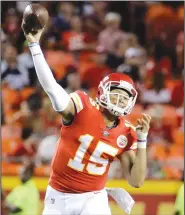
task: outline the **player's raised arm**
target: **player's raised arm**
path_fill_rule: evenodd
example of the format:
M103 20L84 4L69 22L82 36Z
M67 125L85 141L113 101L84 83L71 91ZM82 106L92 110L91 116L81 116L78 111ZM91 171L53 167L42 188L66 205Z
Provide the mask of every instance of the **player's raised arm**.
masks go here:
M66 92L56 81L45 59L39 44L40 38L42 34L44 29L39 30L37 34L33 35L30 33L26 34L24 27L24 23L22 23L22 28L29 45L29 48L31 52L34 64L39 81L45 91L48 95L52 103L54 110L60 113L66 122L70 122L75 114L75 109L74 104L71 99L69 95Z
M127 151L122 155L121 159L121 163L123 167L125 176L131 186L138 188L142 186L144 182L146 174L147 166L146 148L147 146L147 137L150 125L151 117L144 113L142 118L138 120L136 128L137 142L137 147L136 156L135 153L131 150Z

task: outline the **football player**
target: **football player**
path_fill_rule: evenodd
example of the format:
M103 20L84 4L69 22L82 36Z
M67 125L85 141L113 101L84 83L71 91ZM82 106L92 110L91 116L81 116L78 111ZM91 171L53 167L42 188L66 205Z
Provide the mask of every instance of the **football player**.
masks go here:
M45 59L39 44L39 40L43 32L43 29L34 35L25 33L33 59L37 75L40 83L52 102L53 109L59 113L62 117L63 125L61 131L61 136L58 141L55 154L52 163L52 169L46 193L43 215L50 214L63 214L96 215L103 214L110 215L111 213L108 203L108 197L107 190L114 195L114 190L109 189L105 190L105 186L110 163L116 158L120 159L123 166L123 172L130 185L137 188L142 186L145 178L146 170L146 154L147 138L151 117L145 113L138 119L136 127L124 120L124 116L130 113L136 101L137 93L132 80L128 75L113 73L106 77L100 82L96 102L91 99L87 94L81 91L77 91L69 95L65 91L56 81ZM122 208L131 208L133 201L128 195L118 189L115 196L119 203L122 201ZM130 209L126 212L130 213Z

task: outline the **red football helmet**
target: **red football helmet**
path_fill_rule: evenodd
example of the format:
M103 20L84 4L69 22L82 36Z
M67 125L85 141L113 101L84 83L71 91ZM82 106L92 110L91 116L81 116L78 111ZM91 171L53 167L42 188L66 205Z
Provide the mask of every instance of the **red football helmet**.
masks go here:
M117 73L112 73L104 78L100 83L98 87L98 93L96 99L99 105L104 108L108 109L111 113L117 116L123 116L129 114L134 106L137 98L137 94L138 94L134 86L134 84L132 80L128 75ZM127 106L124 108L120 108L118 105L118 103L120 96L123 96L119 93L115 93L118 95L117 100L118 100L116 105L111 103L110 99L111 91L112 88L116 88L125 90L130 96Z

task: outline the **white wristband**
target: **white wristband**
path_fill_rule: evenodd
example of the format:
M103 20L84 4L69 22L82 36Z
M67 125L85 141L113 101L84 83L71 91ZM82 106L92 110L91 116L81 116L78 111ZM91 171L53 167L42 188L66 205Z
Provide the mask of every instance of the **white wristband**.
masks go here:
M32 56L34 56L38 54L42 54L42 51L40 47L39 43L35 42L34 43L30 43L29 46Z
M137 133L137 147L140 148L146 148L147 146L147 137L148 133L138 132Z
M137 148L143 149L142 148L144 149L145 148L147 147L147 140L145 141L137 140Z
M137 132L136 133L138 141L139 140L147 140L148 133L144 133L139 131Z

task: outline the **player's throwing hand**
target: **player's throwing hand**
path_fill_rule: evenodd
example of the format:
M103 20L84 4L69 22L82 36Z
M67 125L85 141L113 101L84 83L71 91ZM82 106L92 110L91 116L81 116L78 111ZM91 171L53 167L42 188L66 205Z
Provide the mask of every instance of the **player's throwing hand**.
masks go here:
M137 120L136 130L137 134L139 132L145 133L148 133L150 126L151 117L147 114L142 114L142 117L141 118Z
M44 28L43 28L39 30L38 31L35 35L34 35L26 30L26 24L23 19L22 24L21 26L24 32L24 34L28 43L34 43L35 42L39 43L41 36L44 30Z

